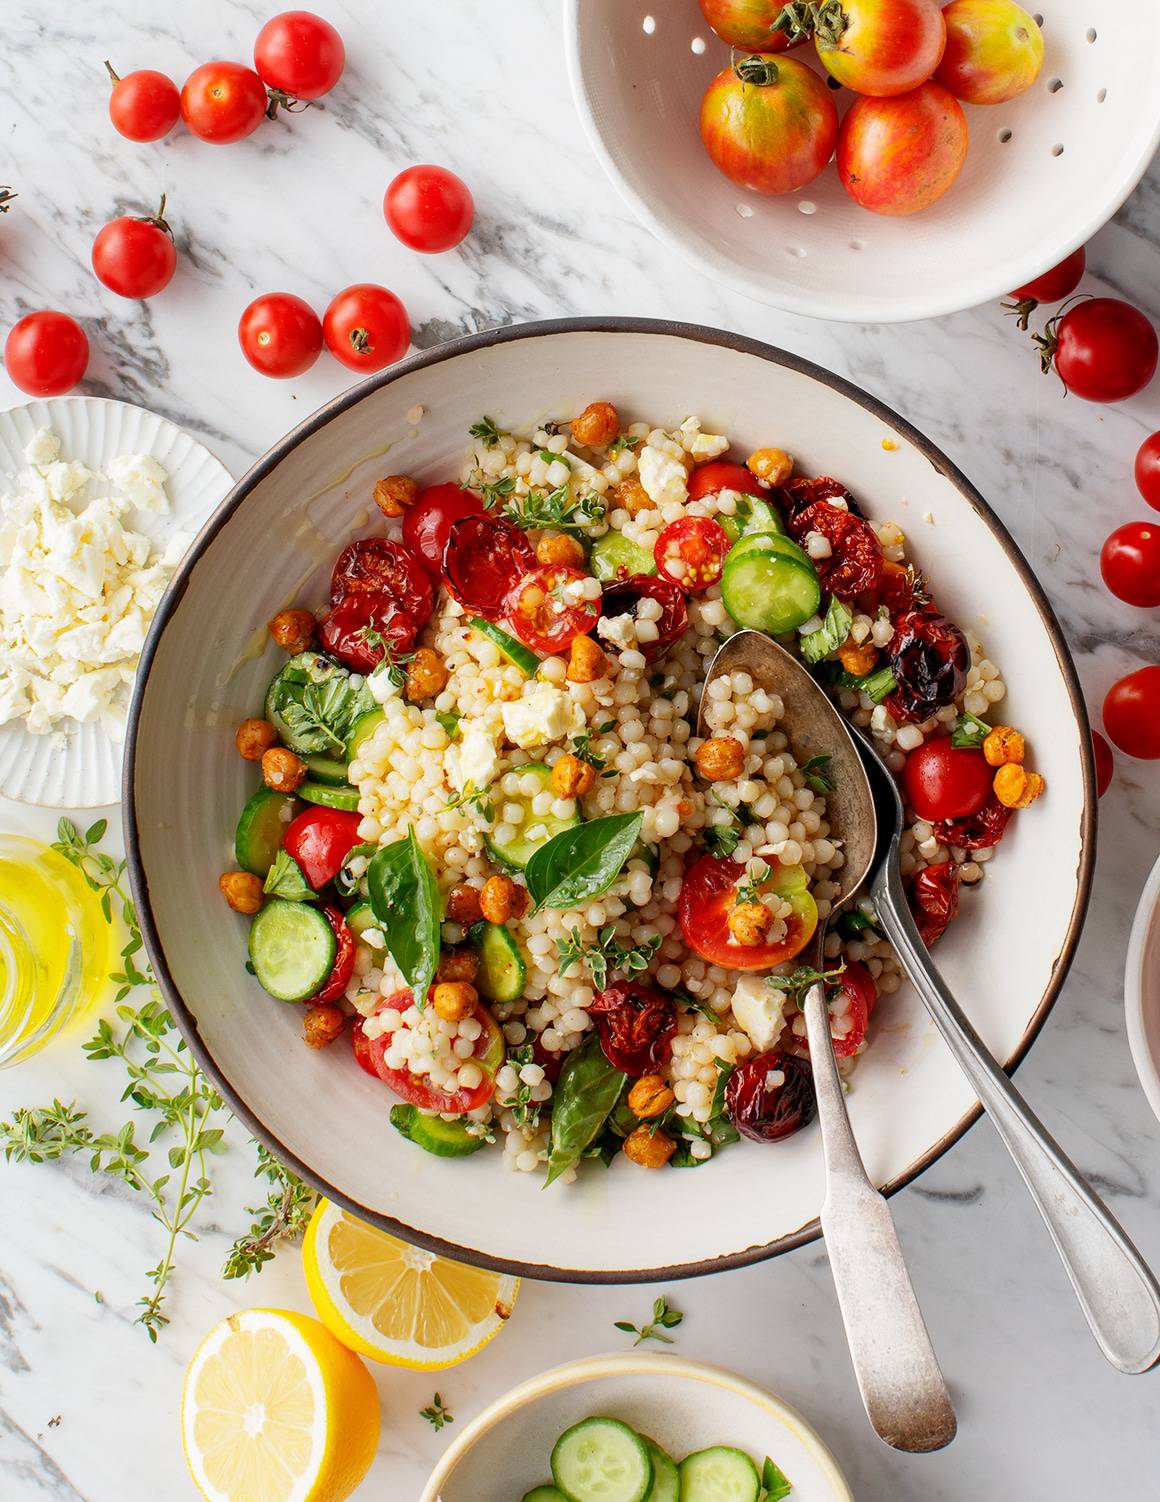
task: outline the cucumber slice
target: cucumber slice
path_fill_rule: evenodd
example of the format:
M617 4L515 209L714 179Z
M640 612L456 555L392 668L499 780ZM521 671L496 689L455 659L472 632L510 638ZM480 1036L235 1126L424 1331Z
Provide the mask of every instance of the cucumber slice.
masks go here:
M673 1459L652 1440L644 1436L653 1466L653 1483L646 1502L680 1502L680 1478L677 1466Z
M522 871L533 854L550 839L565 830L573 828L582 822L578 812L566 820L552 814L538 815L533 812L531 796L520 793L513 796L504 795L504 801L516 803L523 807L525 816L514 839L508 842L499 843L485 836L485 845L500 867L509 871ZM533 774L542 785L544 791L551 792L551 769L544 763L529 763L512 770L517 775ZM527 832L532 830L541 831L531 839Z
M338 686L348 690L349 702L344 703L342 718L370 708L373 702L365 687L356 694L348 689L349 671L328 657L314 652L304 652L289 659L268 686L264 709L265 718L273 724L283 744L300 755L320 753L333 756L332 740L324 735L320 738L317 731L296 734L282 714L282 710L302 705L304 697L310 688L343 680ZM346 735L346 729L340 718L336 718L334 735Z
M496 646L505 657L529 677L534 677L538 671L541 659L537 655L500 627L481 617L469 618L469 626Z
M300 785L296 795L308 803L343 811L357 811L360 797L358 789L349 785L335 786L308 780Z
M593 543L590 554L589 567L596 578L605 582L637 575L653 575L658 572L654 555L616 530L611 528L607 533Z
M788 537L775 533L751 533L745 535L736 543L727 556L727 561L739 559L749 554L765 552L776 552L792 558L812 568L813 563L805 549Z
M738 494L735 512L731 516L718 512L716 519L732 542L738 541L743 535L758 534L784 534L785 529L780 516L772 505L762 498Z
M382 710L373 710L357 718L351 729L346 742L346 751L348 763L354 760L365 744L384 721L385 716ZM346 781L345 774L342 780Z
M471 926L468 937L480 956L480 966L477 982L478 989L487 1000L495 1002L513 1002L522 996L527 980L527 967L514 937L506 925L483 921Z
M275 899L268 902L255 917L249 931L248 950L255 975L265 990L277 999L290 1002L302 1001L316 994L326 982L335 964L337 944L331 925L320 909L309 903Z
M244 807L235 832L235 856L240 867L251 874L266 877L281 847L286 828L293 817L297 804L295 797L263 787L252 796Z
M541 1485L524 1494L520 1502L570 1502L556 1487L548 1485Z
M727 559L721 585L723 602L736 625L774 634L787 632L801 625L817 612L821 598L820 584L813 567L782 551L763 548L747 551L735 560L732 551Z
M566 1431L557 1441L551 1456L551 1466L554 1482L572 1502L645 1502L652 1484L652 1464L646 1444L629 1426L615 1419L594 1417L582 1421Z
M375 915L368 900L362 899L354 904L345 915L347 924L356 938L373 949L385 951L385 941L379 921ZM368 932L375 934L384 942L379 944L372 943L366 936Z
M342 785L348 783L348 768L346 762L320 753L314 753L303 756L312 781L333 785Z
M470 1134L465 1123L460 1119L449 1121L439 1116L424 1115L415 1105L400 1104L392 1107L390 1113L391 1124L407 1139L431 1154L441 1157L467 1157L487 1145L485 1136Z
M715 1446L689 1455L680 1464L680 1502L757 1502L761 1484L758 1472L750 1457L738 1449L727 1446Z

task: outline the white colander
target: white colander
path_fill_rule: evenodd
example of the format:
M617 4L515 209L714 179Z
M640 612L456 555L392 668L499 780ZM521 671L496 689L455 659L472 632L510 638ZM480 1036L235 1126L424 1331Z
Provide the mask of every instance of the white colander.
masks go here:
M1007 105L966 108L971 138L967 165L947 196L921 215L893 220L862 210L847 196L831 164L813 184L793 194L771 199L739 188L720 175L704 151L697 124L701 97L712 76L729 62L729 49L705 24L697 0L566 0L566 40L574 95L591 142L613 183L656 236L719 281L789 311L849 321L899 321L943 314L1001 296L1057 263L1104 224L1136 186L1160 143L1160 0L1039 0L1047 54L1040 78L1030 91ZM819 67L811 44L793 54ZM845 91L835 97L843 111L852 97Z

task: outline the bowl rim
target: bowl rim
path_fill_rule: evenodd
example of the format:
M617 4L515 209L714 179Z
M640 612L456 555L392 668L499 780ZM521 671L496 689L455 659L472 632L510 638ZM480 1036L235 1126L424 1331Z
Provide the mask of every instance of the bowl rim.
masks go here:
M1143 1001L1143 969L1145 948L1154 927L1160 927L1160 858L1157 858L1146 881L1134 915L1127 948L1124 991L1126 1031L1130 1051L1140 1084L1154 1114L1160 1119L1160 1069L1149 1045L1145 1027Z
M1114 216L1138 186L1160 146L1160 111L1150 137L1098 210L1087 215L1083 226L1049 254L1033 251L991 280L978 279L966 294L914 294L909 301L896 301L886 312L878 303L858 300L846 294L839 300L821 304L818 298L785 286L775 287L739 269L730 256L695 246L659 219L644 197L631 186L604 140L580 58L579 36L582 0L566 0L563 19L565 60L573 99L587 142L609 181L638 219L667 249L735 291L783 311L829 321L880 324L912 322L961 312L1009 296L1011 288L1027 285L1089 242Z
M1093 746L1084 697L1062 629L1044 590L1008 530L960 469L930 440L881 400L808 359L744 335L679 321L609 316L534 321L470 334L416 354L338 394L281 438L241 477L191 545L156 612L141 655L127 719L122 788L122 822L130 887L144 943L163 997L190 1050L235 1115L249 1131L297 1175L357 1218L436 1254L503 1273L545 1281L604 1285L680 1280L748 1266L812 1242L823 1233L817 1217L781 1238L715 1257L672 1265L610 1270L559 1267L494 1256L447 1241L366 1206L313 1171L276 1137L235 1089L200 1036L196 1017L185 1003L168 967L141 854L134 791L143 702L162 634L185 593L199 559L255 487L306 439L372 393L414 372L492 346L571 333L662 335L725 348L779 365L824 384L859 405L918 449L938 472L951 482L992 533L1030 595L1052 647L1080 733L1083 791L1076 896L1050 980L1015 1050L1001 1066L1010 1074L1023 1061L1060 993L1078 946L1091 895L1096 845L1096 784ZM904 1187L941 1157L983 1113L976 1102L949 1130L884 1187L887 1197Z
M826 1474L835 1502L854 1502L854 1495L833 1454L812 1425L799 1412L779 1396L722 1367L677 1356L652 1353L623 1353L586 1357L550 1369L524 1381L491 1403L458 1435L439 1460L424 1486L418 1502L439 1502L439 1489L482 1436L535 1400L560 1390L628 1372L663 1379L674 1375L715 1386L767 1410L779 1422L792 1429Z

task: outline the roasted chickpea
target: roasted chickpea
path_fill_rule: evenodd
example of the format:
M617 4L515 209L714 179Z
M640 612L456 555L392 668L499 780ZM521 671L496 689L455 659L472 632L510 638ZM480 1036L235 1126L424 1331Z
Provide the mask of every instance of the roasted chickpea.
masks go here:
M543 566L563 566L577 568L584 568L586 561L586 555L583 547L579 540L567 534L555 533L542 536L536 546L535 552L538 563Z
M852 675L860 677L872 672L878 661L878 652L872 642L856 643L852 637L848 637L838 650L837 657L844 670Z
M292 656L308 650L313 642L316 622L312 612L302 609L289 609L278 612L268 623L268 631L274 642Z
M781 487L790 477L793 470L793 459L783 450L776 448L762 448L751 454L746 462L746 466L755 477L773 487Z
M306 778L308 770L307 763L286 747L275 746L266 750L261 757L261 766L264 783L273 790L286 793L294 792Z
M261 718L253 718L242 721L235 734L235 744L240 755L249 762L260 762L264 753L277 742L277 733L273 725Z
M505 923L512 917L520 917L526 909L528 899L527 890L505 875L494 875L486 881L480 895L480 904L482 915L489 922L500 924Z
M374 487L373 497L377 506L386 517L395 518L401 516L414 501L418 492L417 482L412 477L401 475L392 475L379 480Z
M264 899L263 884L261 878L251 873L240 871L230 871L222 874L219 878L219 888L230 908L239 913L250 915L257 913L261 907Z
M1009 725L995 726L984 739L983 746L984 757L989 765L999 767L1009 764L1022 764L1025 758L1025 740L1022 734Z
M458 947L445 950L441 955L438 963L435 977L438 982L464 982L473 983L476 979L479 969L479 958L476 952L468 947Z
M773 923L773 914L765 904L758 902L746 902L733 906L727 920L729 931L734 941L747 947L757 947L764 943Z
M613 404L603 401L590 403L571 423L571 433L575 442L585 447L605 447L614 441L620 430L619 414Z
M443 661L434 650L428 647L418 647L406 667L404 695L407 701L412 703L437 696L445 687L449 678L449 673Z
M581 797L591 790L595 782L595 770L590 764L570 753L562 756L553 767L551 781L553 790L558 798L567 799Z
M654 508L654 503L639 480L635 478L629 478L617 485L613 492L613 508L626 510L631 518L643 512Z
M305 1012L303 1038L307 1046L316 1049L324 1048L336 1040L344 1032L345 1016L341 1008L335 1004L323 1003L308 1006Z
M660 1116L674 1103L675 1095L659 1075L646 1075L636 1080L629 1091L627 1102L630 1110L640 1119L650 1119Z
M645 1168L656 1169L666 1165L676 1149L676 1141L661 1130L652 1131L647 1125L635 1129L625 1140L623 1149L625 1156L635 1163Z
M466 928L482 919L481 897L481 889L468 884L457 884L450 889L446 902L448 919Z
M604 652L595 640L589 635L581 635L574 639L571 646L566 676L568 681L580 683L592 682L602 677L606 673L607 662Z
M998 801L1009 809L1025 809L1045 791L1045 781L1039 773L1029 771L1018 763L1011 762L1000 767L995 773L993 788Z
M478 1003L478 993L473 985L465 981L442 982L434 986L431 994L432 1004L437 1015L442 1019L448 1021L458 1021L472 1015Z
M724 781L735 780L743 775L745 764L745 749L741 742L734 737L725 735L712 737L702 743L695 753L696 766L702 777L709 781Z

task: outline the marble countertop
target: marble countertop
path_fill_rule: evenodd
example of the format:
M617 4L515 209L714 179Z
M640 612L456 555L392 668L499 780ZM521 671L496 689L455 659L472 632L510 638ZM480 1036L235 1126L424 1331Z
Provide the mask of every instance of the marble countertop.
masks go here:
M86 319L95 350L85 390L146 404L193 430L238 474L289 427L348 383L329 359L296 382L265 382L244 365L233 334L240 308L260 290L292 289L319 306L350 281L385 281L408 303L419 348L495 324L576 313L666 316L742 330L833 368L891 404L945 449L980 487L1023 546L1061 616L1092 705L1124 670L1160 659L1157 618L1116 603L1100 585L1095 558L1105 533L1142 512L1129 472L1138 441L1160 423L1160 386L1113 410L1064 399L997 305L910 327L842 326L786 316L715 288L655 242L620 203L589 152L567 92L557 0L462 0L451 6L316 0L343 31L351 63L334 99L228 150L181 136L151 148L124 143L107 128L101 58L183 74L207 57L245 57L270 6L239 0L170 7L132 0L107 11L59 0L8 0L0 68L1 177L22 195L0 227L0 325L39 305L61 306ZM860 1409L821 1244L764 1265L668 1290L687 1318L677 1334L680 1353L723 1363L778 1391L823 1430L861 1499L931 1502L998 1493L1051 1502L1097 1488L1108 1497L1160 1498L1155 1459L1160 1377L1124 1379L1099 1358L1036 1214L986 1121L893 1202L918 1292L956 1400L961 1432L947 1453L901 1458L875 1441ZM76 1163L0 1168L0 1489L5 1502L183 1502L196 1496L181 1457L177 1412L183 1368L207 1327L240 1304L309 1308L298 1257L287 1253L247 1285L220 1282L217 1268L254 1195L245 1134L233 1135L200 1241L183 1246L166 1329L155 1347L131 1321L158 1243L147 1205ZM1064 993L1019 1076L1021 1086L1156 1265L1160 1266L1160 1129L1138 1088L1124 1036L1121 991L1127 924L1160 842L1160 765L1121 761L1101 814L1101 855L1087 931ZM382 1370L383 1447L361 1496L411 1502L448 1437L506 1388L550 1364L623 1344L612 1320L644 1315L655 1291L526 1285L512 1325L477 1360L436 1378ZM461 251L430 259L409 254L388 234L379 209L384 185L401 166L429 159L455 167L476 193L478 226ZM106 217L152 205L164 188L182 257L178 279L154 304L125 304L100 288L89 271L89 243ZM1122 290L1160 316L1160 172L1156 170L1089 250L1089 286ZM0 1078L0 1116L15 1106L75 1097L110 1124L117 1096L105 1067L81 1061L77 1035ZM437 1385L458 1421L437 1436L418 1415ZM0 828L45 829L44 816L0 805ZM0 406L22 399L0 372Z

